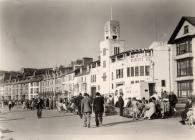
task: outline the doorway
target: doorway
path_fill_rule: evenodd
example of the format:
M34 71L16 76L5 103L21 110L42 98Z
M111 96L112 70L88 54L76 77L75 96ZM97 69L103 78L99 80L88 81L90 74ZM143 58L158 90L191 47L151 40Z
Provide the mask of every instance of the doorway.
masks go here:
M92 98L95 98L96 94L96 87L91 87L91 94Z
M155 90L155 83L150 83L148 84L149 86L149 96L152 96L154 94Z

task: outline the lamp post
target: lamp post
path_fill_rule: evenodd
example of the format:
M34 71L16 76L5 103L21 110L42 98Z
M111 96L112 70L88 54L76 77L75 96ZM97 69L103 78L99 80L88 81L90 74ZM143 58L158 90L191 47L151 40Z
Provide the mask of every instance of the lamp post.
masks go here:
M55 71L56 73L56 68L54 66L53 70L54 74L54 84L53 82L54 86L54 91L53 104L53 110L55 106L55 100L56 92L55 94L56 90L55 92L56 88L55 90L56 85L55 87L56 81L55 83L56 76Z

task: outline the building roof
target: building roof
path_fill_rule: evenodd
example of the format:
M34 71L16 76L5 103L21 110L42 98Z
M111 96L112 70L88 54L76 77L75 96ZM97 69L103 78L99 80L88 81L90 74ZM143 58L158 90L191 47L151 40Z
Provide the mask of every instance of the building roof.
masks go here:
M193 25L194 27L195 25L195 17L189 17L185 16L183 17L182 17L175 29L170 38L168 42L168 44L173 44L174 42L174 40L181 28L184 22L187 21Z
M146 51L152 51L154 49L150 49L146 48L144 49L135 49L122 52L114 55L110 56L112 58L123 54L130 53L134 53L132 54L139 53Z

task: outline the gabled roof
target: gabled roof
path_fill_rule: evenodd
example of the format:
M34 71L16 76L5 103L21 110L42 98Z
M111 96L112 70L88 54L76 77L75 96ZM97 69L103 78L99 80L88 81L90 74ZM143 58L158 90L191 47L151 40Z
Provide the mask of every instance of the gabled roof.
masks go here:
M175 38L180 30L184 22L187 21L193 25L194 27L195 25L195 17L189 17L186 16L182 17L175 29L168 42L168 44L173 44L173 42Z

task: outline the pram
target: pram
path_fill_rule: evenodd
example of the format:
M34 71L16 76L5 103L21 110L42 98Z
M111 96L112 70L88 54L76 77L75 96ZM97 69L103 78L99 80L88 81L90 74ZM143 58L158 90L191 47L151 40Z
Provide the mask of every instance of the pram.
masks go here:
M195 106L191 107L193 108L189 108L189 111L187 113L187 118L185 123L190 127L193 127L194 126L195 118Z

